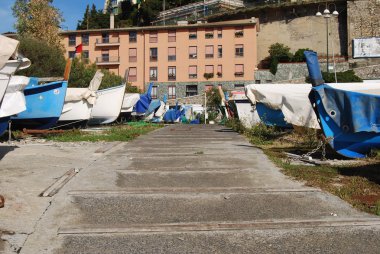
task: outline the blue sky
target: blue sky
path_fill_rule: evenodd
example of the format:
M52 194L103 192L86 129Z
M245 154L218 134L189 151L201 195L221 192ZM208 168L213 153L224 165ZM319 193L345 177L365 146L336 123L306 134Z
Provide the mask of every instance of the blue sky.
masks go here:
M78 20L82 19L87 4L91 5L94 3L98 9L103 8L104 4L104 0L54 0L53 5L58 8L59 8L62 13L65 20L61 25L63 29L75 30ZM15 19L13 17L11 8L16 0L0 0L0 33L11 31L15 31L14 26Z

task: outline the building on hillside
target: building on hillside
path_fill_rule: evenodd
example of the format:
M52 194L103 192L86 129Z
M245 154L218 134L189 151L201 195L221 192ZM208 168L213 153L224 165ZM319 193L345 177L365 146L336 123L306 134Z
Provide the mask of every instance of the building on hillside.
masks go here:
M254 82L254 74L256 67L257 52L256 47L257 27L256 18L249 19L211 23L183 24L170 26L160 26L74 31L61 32L63 42L67 53L66 57L74 57L76 45L83 44L83 50L82 57L94 63L100 68L107 69L122 76L128 69L129 73L129 82L142 89L146 88L153 81L156 85L153 91L153 96L162 98L165 93L171 98L177 98L201 94L204 90L220 84L229 89L242 88L244 84Z
M158 25L163 25L174 24L182 20L192 21L196 21L210 15L217 13L221 11L229 11L244 7L244 1L240 0L233 0L235 1L227 0L201 0L201 1L161 11L158 15L156 21L152 22L153 24Z

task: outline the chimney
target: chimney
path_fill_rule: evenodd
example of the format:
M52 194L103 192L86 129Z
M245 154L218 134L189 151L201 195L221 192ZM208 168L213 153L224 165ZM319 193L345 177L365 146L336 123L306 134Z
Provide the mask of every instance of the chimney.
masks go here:
M113 13L111 13L110 16L110 29L114 29L115 27L115 17Z

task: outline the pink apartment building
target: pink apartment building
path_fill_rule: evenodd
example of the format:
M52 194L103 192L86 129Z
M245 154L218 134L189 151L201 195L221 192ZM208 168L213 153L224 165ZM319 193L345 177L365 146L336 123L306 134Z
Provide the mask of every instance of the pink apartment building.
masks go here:
M161 97L166 93L170 99L196 95L213 86L221 84L228 89L241 88L244 84L254 82L254 73L257 63L256 36L257 30L256 18L251 19L228 21L212 23L182 24L167 26L135 27L127 28L103 29L62 32L63 41L68 57L73 57L76 45L83 44L82 58L87 58L90 62L94 62L100 68L107 69L123 77L127 69L129 74L128 79L133 85L145 90L150 82L154 82L153 97Z

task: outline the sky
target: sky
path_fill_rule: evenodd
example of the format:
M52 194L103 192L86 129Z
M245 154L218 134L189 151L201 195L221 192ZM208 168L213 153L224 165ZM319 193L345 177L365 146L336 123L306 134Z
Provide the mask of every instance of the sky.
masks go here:
M87 4L90 4L90 6L94 3L98 9L102 9L104 5L104 0L54 0L53 5L58 8L61 12L65 20L61 25L62 29L67 30L76 30L77 21L83 18L83 15ZM15 30L14 26L15 20L12 14L12 10L11 9L15 1L16 0L0 0L0 34L2 33L11 31L14 32Z

